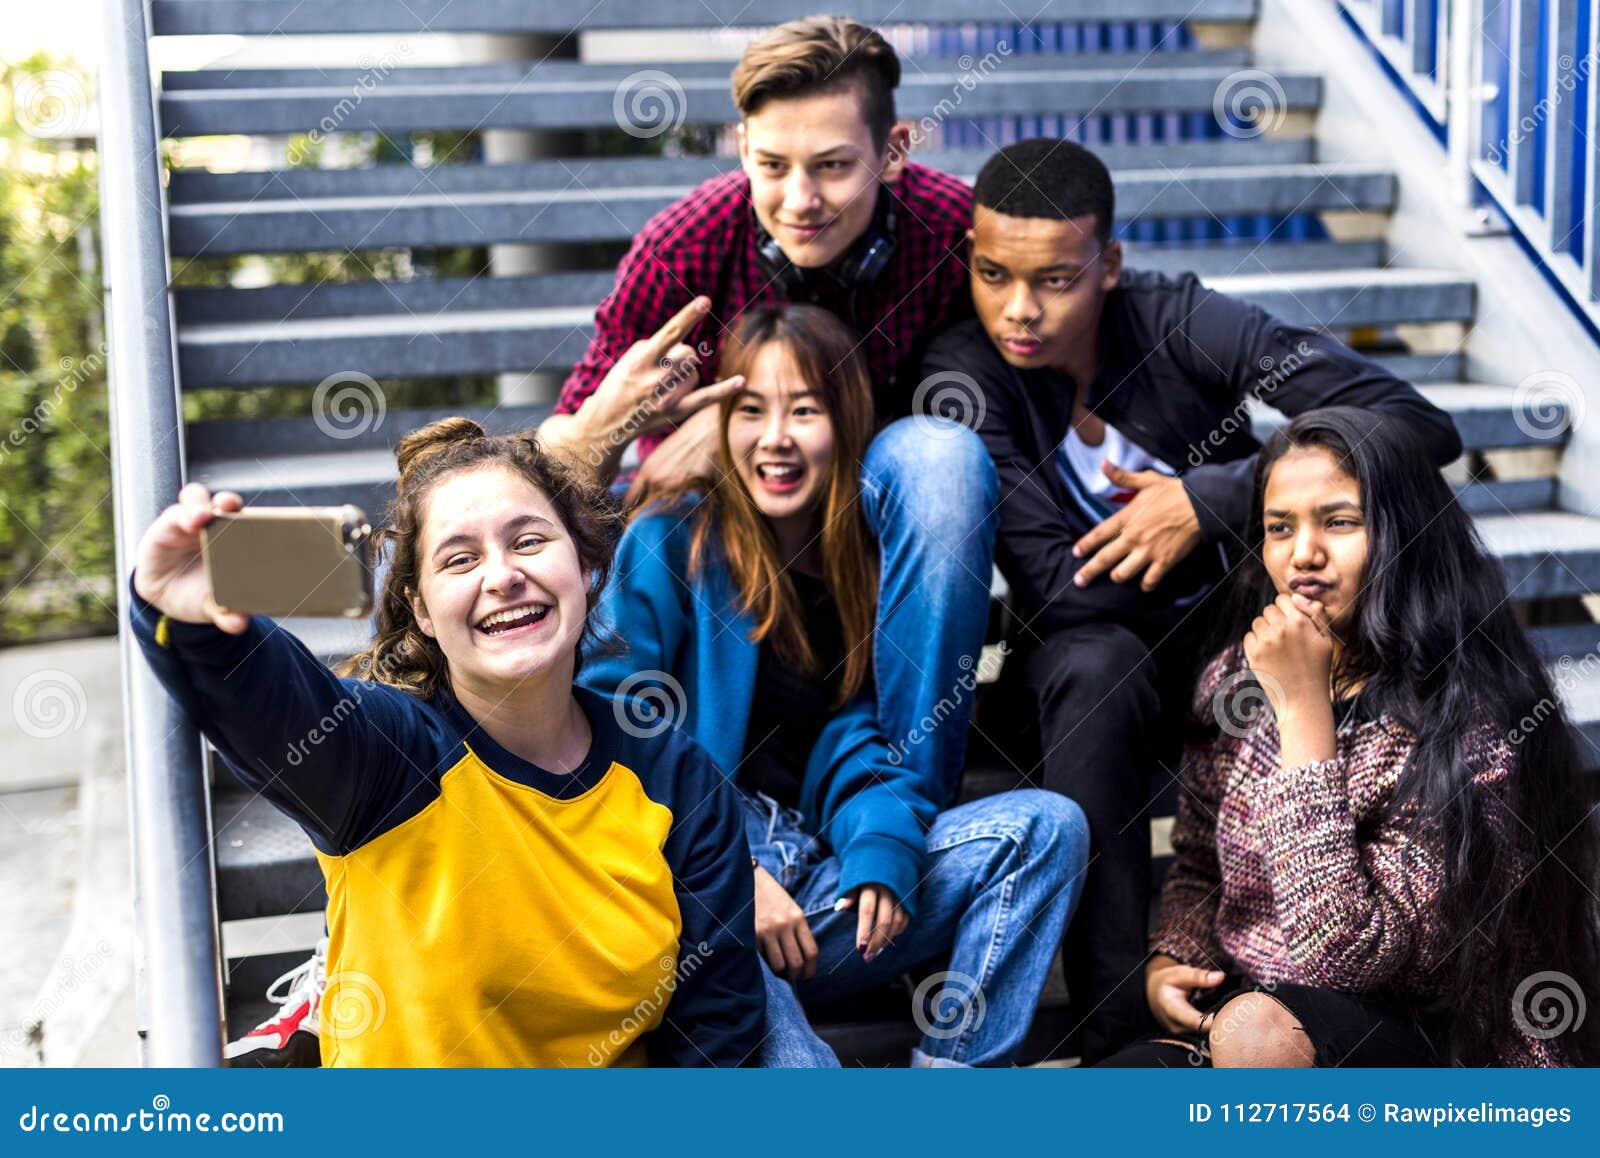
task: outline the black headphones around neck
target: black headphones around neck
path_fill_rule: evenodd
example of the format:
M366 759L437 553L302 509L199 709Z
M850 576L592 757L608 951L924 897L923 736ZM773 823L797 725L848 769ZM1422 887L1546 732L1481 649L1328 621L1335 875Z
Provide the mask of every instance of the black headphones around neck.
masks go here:
M888 186L880 183L873 219L867 230L833 267L817 270L796 266L788 260L779 242L766 231L750 208L755 225L758 255L769 276L781 286L787 295L812 288L823 278L830 278L847 289L855 290L876 282L888 267L895 253L896 220L893 195Z

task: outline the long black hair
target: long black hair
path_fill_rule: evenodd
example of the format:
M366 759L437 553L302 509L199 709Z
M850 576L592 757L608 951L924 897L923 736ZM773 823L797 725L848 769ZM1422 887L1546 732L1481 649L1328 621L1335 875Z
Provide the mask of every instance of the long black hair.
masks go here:
M1447 1052L1457 1064L1487 1065L1520 1020L1537 1026L1544 1011L1527 1009L1528 978L1558 972L1580 989L1568 999L1579 1006L1600 984L1600 909L1593 892L1600 883L1600 834L1580 786L1581 766L1569 722L1543 665L1513 614L1502 573L1441 476L1402 425L1364 411L1337 406L1300 415L1273 435L1258 457L1247 553L1228 583L1218 647L1236 646L1277 591L1262 559L1264 490L1273 466L1290 451L1323 448L1357 481L1367 529L1367 554L1360 591L1340 623L1335 687L1358 689L1358 710L1367 718L1386 716L1415 735L1416 743L1387 807L1396 813L1411 802L1442 828L1446 877L1441 912L1453 952L1438 968L1451 1029ZM1493 789L1507 811L1486 810L1485 792L1468 790L1478 769L1470 766L1463 745L1487 723L1516 748L1515 773ZM1600 1009L1552 1042L1578 1064L1600 1062ZM1513 995L1524 1002L1520 1019L1513 1012Z

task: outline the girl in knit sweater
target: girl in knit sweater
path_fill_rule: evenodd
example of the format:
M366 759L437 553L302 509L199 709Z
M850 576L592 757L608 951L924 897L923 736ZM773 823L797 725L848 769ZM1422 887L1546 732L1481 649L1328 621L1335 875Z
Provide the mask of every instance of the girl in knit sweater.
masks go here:
M1259 457L1250 555L1231 580L1225 646L1200 679L1194 700L1197 733L1186 751L1174 849L1145 975L1149 1008L1165 1032L1107 1059L1107 1065L1560 1065L1599 1059L1600 1018L1584 1015L1597 986L1596 827L1577 786L1578 756L1556 693L1512 612L1500 572L1439 475L1394 427L1363 411L1334 407L1300 416L1273 437Z

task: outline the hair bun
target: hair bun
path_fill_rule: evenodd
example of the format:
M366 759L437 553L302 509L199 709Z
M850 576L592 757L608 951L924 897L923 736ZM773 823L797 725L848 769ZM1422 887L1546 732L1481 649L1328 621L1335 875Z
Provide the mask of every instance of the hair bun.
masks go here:
M485 438L485 430L475 421L462 415L437 420L406 435L396 444L395 451L399 470L402 477L415 468L423 461L453 445Z

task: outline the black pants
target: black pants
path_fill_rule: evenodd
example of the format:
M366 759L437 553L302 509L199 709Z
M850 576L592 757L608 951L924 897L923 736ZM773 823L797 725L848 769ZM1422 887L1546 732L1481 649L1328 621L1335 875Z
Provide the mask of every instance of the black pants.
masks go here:
M1143 969L1153 886L1149 826L1152 805L1159 797L1173 798L1188 704L1207 643L1208 616L1200 613L1134 628L1105 622L1064 629L1021 651L1021 668L1037 714L1041 759L1033 782L1071 798L1084 810L1090 826L1091 855L1081 900L1063 947L1067 988L1080 1018L1082 1057L1087 1065L1155 1029L1143 995Z
M1438 1043L1443 1040L1443 1024L1437 1016L1400 1002L1289 983L1264 986L1232 977L1195 1003L1202 1010L1220 1010L1231 998L1250 991L1266 992L1292 1015L1310 1040L1318 1067L1434 1067L1441 1064ZM1103 1068L1209 1068L1212 1064L1207 1034L1195 1033L1161 1034L1127 1046L1099 1063Z

